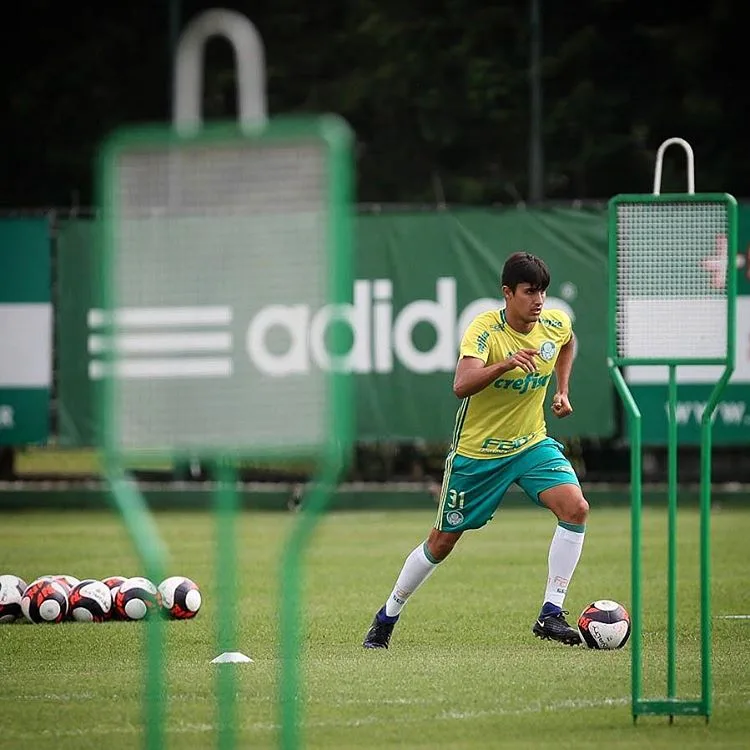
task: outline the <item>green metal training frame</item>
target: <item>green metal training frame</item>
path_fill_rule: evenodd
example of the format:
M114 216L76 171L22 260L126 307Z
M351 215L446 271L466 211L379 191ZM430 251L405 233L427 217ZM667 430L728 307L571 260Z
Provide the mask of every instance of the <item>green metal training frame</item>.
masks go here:
M125 467L199 459L213 467L216 477L217 580L207 597L216 592L218 653L236 651L237 501L236 465L240 459L287 461L310 460L316 475L283 553L280 616L280 744L288 749L300 743L300 652L301 580L305 549L349 456L353 433L351 382L336 353L346 350L344 327L331 325L327 339L332 352L327 369L313 365L274 377L257 364L248 348L248 322L265 309L307 304L310 310L347 303L352 287L352 133L337 116L266 120L259 38L251 23L234 11L216 10L200 15L184 32L178 52L174 126L127 127L111 136L101 149L98 176L101 219L103 305L100 331L107 344L91 366L102 382L99 415L100 446L113 501L122 516L148 577L158 585L168 567L167 553L145 499ZM208 37L223 33L234 44L238 66L239 121L201 126L199 114L200 50ZM156 616L147 625L144 702L145 746L150 750L165 748L164 625ZM236 742L235 665L217 665L218 748L230 750ZM289 342L265 329L266 343L275 352Z
M730 194L694 193L693 149L681 138L666 140L658 150L653 194L621 194L609 201L609 317L608 368L627 415L631 454L632 634L632 712L634 722L640 715L666 715L672 722L677 714L710 717L712 708L711 621L711 546L710 541L712 416L735 365L737 203ZM643 698L642 515L642 416L621 367L665 367L668 373L668 487L666 696L658 699ZM679 440L676 416L678 366L714 365L723 369L712 390L701 420L700 516L700 625L701 691L699 699L679 699L677 691L677 451ZM669 145L679 145L686 151L688 166L688 193L660 194L663 154ZM708 256L727 266L718 284L711 288L703 263Z

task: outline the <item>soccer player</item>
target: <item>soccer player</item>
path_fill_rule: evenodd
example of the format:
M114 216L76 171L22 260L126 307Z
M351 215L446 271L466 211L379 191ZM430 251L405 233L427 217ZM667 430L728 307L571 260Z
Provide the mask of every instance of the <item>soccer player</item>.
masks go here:
M471 322L462 339L453 385L454 394L461 399L445 468L436 520L425 543L420 543L407 557L390 596L375 617L362 645L367 648L387 648L395 625L407 600L448 556L465 530L482 528L493 517L511 483L517 483L534 502L552 511L558 520L548 554L548 578L541 610L532 630L535 636L572 645L580 644L578 632L565 620L564 599L581 553L589 507L575 473L558 442L547 436L543 408L548 385L554 373L556 385L551 411L560 419L572 413L568 392L574 352L574 340L570 318L560 310L542 310L551 276L544 261L523 251L510 256L504 265L501 282L506 308L480 314Z

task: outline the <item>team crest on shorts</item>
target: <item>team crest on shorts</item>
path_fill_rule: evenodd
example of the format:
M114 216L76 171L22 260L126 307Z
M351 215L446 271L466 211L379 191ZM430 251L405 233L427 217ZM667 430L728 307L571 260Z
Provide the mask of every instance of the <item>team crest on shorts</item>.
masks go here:
M548 340L542 343L539 349L539 356L545 361L551 361L555 355L556 347L554 341Z
M446 514L446 520L449 525L455 526L463 522L464 518L462 513L454 510Z

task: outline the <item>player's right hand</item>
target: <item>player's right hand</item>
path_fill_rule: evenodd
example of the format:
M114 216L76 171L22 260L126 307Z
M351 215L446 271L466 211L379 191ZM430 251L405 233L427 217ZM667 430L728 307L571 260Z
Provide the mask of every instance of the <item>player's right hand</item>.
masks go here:
M517 367L529 373L536 371L535 357L539 354L538 350L532 349L521 349L508 357L505 362L509 370Z

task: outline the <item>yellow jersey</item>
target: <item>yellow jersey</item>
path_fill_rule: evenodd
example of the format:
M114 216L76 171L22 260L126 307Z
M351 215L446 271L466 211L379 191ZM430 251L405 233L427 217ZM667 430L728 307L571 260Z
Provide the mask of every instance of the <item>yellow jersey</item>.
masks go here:
M547 437L543 406L546 393L561 347L571 340L573 334L570 317L561 310L543 310L539 320L528 334L513 330L506 322L504 310L495 310L478 315L470 324L463 336L460 347L460 357L475 357L490 365L500 362L521 348L530 348L538 351L536 372L528 373L520 368L515 368L505 373L477 394L463 399L456 416L451 450L463 456L480 459L510 456L534 445Z

